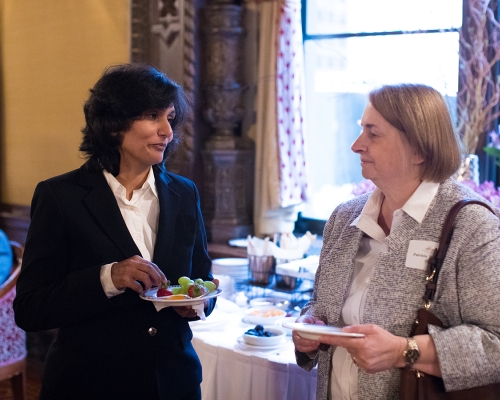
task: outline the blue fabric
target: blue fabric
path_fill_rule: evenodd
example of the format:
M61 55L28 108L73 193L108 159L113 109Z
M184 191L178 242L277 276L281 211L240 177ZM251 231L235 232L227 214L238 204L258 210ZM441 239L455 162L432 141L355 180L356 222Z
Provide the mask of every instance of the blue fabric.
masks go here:
M10 246L9 241L5 233L0 229L0 284L4 282L8 277L10 273L12 266L12 251Z

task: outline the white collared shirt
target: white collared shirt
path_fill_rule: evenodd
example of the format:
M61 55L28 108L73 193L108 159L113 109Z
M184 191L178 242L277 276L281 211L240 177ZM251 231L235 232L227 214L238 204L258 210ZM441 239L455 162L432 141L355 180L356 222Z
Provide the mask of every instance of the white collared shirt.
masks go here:
M152 261L158 227L159 211L159 201L153 172L151 167L146 180L141 188L133 191L131 200L126 199L126 189L113 175L104 170L103 174L111 189L116 199L119 208L125 223L135 243L140 251L140 256L148 261ZM101 270L101 282L106 295L110 297L124 292L116 289L111 279L111 263L103 266Z
M347 298L343 306L341 314L341 323L346 325L364 324L363 315L367 293L377 260L380 253L389 251L386 241L387 236L378 224L378 218L384 197L382 192L377 187L367 201L360 215L352 222L351 226L355 226L364 233L357 253L355 257L352 278ZM334 400L358 400L358 369L345 348L337 347L334 352L332 359L332 370L330 380L330 398ZM394 211L389 236L401 224L405 213L419 223L421 223L439 187L439 183L427 182L422 182L402 208Z

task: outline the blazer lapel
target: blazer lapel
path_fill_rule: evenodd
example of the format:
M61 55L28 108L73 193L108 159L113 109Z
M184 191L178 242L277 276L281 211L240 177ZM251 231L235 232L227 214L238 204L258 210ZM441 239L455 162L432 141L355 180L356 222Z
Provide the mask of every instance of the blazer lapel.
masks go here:
M141 254L129 232L120 211L115 198L106 180L102 174L93 174L89 172L82 165L81 172L81 185L92 188L83 201L86 205L90 214L92 214L97 222L110 239L117 247L126 259L127 258Z
M155 167L154 169L156 186L158 194L160 206L160 212L158 224L158 229L153 258L153 262L161 268L164 272L168 274L168 269L176 268L167 262L170 255L175 238L175 222L178 211L179 203L179 194L170 187L171 178L164 172L158 171Z

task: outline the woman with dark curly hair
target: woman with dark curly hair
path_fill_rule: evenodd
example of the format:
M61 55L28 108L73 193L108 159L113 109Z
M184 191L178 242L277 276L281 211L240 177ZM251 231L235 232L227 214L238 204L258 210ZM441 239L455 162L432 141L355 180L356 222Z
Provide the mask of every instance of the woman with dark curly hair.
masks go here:
M89 159L78 169L39 183L34 194L31 210L31 220L14 306L17 325L28 332L58 328L58 334L47 355L40 399L200 399L201 365L191 343L192 334L187 321L197 318L192 307L168 307L157 311L153 303L141 299L138 294L169 280L176 282L181 275L206 280L212 279L198 192L192 181L166 171L164 163L177 141L174 131L182 122L188 107L182 88L155 68L141 64L126 64L108 68L92 89L84 108L86 124L80 149ZM204 313L209 314L215 305L215 300L206 300Z

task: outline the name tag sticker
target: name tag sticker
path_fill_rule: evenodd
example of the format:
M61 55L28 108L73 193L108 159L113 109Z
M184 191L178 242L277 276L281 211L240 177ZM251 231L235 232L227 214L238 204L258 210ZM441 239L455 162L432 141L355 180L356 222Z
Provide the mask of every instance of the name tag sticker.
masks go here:
M438 243L433 241L411 240L409 244L408 251L406 259L406 267L411 268L425 270L427 267L427 261L432 255L435 249L438 248Z

